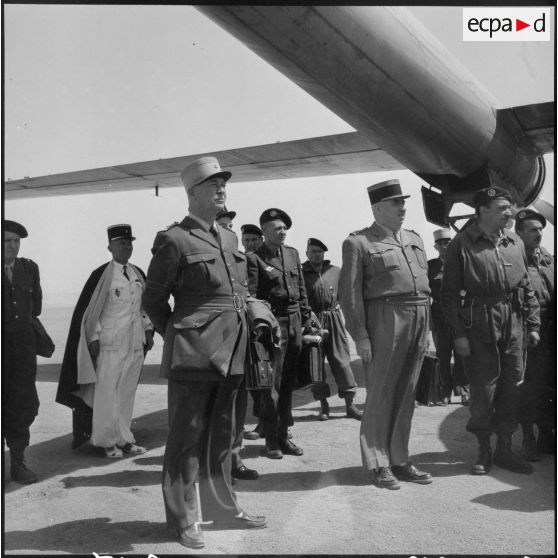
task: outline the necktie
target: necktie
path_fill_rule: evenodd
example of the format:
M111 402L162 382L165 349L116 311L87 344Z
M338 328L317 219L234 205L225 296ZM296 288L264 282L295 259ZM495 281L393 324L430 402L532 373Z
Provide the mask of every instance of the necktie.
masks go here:
M211 234L215 237L216 240L219 245L221 244L220 237L218 230L216 225L212 225L210 229Z
M10 282L12 282L13 276L12 272L12 268L10 265L6 265L5 268L5 273L8 278Z
M130 278L127 272L127 267L125 264L123 267L123 274L128 281L130 280Z

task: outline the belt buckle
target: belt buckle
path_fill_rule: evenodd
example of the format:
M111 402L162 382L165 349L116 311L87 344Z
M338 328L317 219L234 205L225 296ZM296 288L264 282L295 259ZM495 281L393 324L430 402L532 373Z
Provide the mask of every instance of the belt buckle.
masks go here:
M234 293L233 298L233 305L236 311L239 312L243 307L243 302L241 297L236 293Z

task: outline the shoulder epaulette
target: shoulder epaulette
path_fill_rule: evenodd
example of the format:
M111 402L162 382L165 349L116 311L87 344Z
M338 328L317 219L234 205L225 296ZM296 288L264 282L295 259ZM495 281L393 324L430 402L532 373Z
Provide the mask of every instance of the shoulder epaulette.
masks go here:
M349 235L349 236L353 236L364 233L365 231L368 227L365 227L365 228L355 231L351 232Z
M167 231L175 226L181 224L177 221L175 221L167 226L163 231Z

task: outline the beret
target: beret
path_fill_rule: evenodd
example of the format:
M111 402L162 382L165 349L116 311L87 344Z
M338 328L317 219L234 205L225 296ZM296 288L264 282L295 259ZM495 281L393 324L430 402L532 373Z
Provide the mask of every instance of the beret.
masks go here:
M259 219L260 225L261 226L265 223L276 220L280 220L284 222L287 229L290 229L293 223L287 213L280 209L276 208L269 208L264 211L261 215Z
M21 238L26 238L28 235L28 233L24 226L14 221L8 220L4 220L3 225L3 231L7 232L11 232L17 234Z

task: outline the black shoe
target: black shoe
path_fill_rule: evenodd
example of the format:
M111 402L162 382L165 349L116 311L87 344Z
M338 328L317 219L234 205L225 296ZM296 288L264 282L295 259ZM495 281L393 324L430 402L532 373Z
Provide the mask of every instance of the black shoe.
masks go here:
M375 485L381 488L387 488L385 489L395 490L400 489L400 484L396 477L393 474L390 467L380 467L372 471L372 480Z
M298 456L304 455L303 449L295 445L291 440L287 439L287 440L279 442L279 447L283 454Z
M20 484L31 484L37 482L38 478L36 474L32 471L26 467L25 461L19 461L21 462L12 463L10 471L12 480Z
M259 422L255 429L251 431L246 432L245 430L243 433L243 438L250 440L256 440L264 437L263 424Z
M267 525L265 516L251 516L243 511L237 515L225 520L214 520L212 528L217 529L258 529L265 528Z
M529 474L533 472L533 468L531 464L526 461L509 449L497 447L494 453L493 458L493 463L501 468L522 474Z
M246 466L242 465L242 466L231 469L231 477L241 480L253 480L258 479L259 475L257 471L252 469L248 469Z
M271 459L283 459L283 454L277 442L270 442L266 441L265 448L265 456Z
M356 420L361 421L362 420L363 412L357 408L354 404L349 404L351 405L347 406L346 415L348 418L352 418Z
M201 529L200 524L197 522L182 530L177 529L178 542L185 547L197 549L198 548L203 548L205 545L203 533Z
M476 475L484 475L489 473L491 468L492 462L492 453L489 447L487 451L480 451L477 461L472 467L471 474Z
M327 401L327 399L320 399L321 408L320 411L317 416L317 420L320 421L327 421L329 418L329 405Z
M432 477L430 473L419 470L416 466L409 462L407 464L400 466L393 465L391 468L393 473L398 480L403 481L416 483L421 484L428 484L432 483Z

